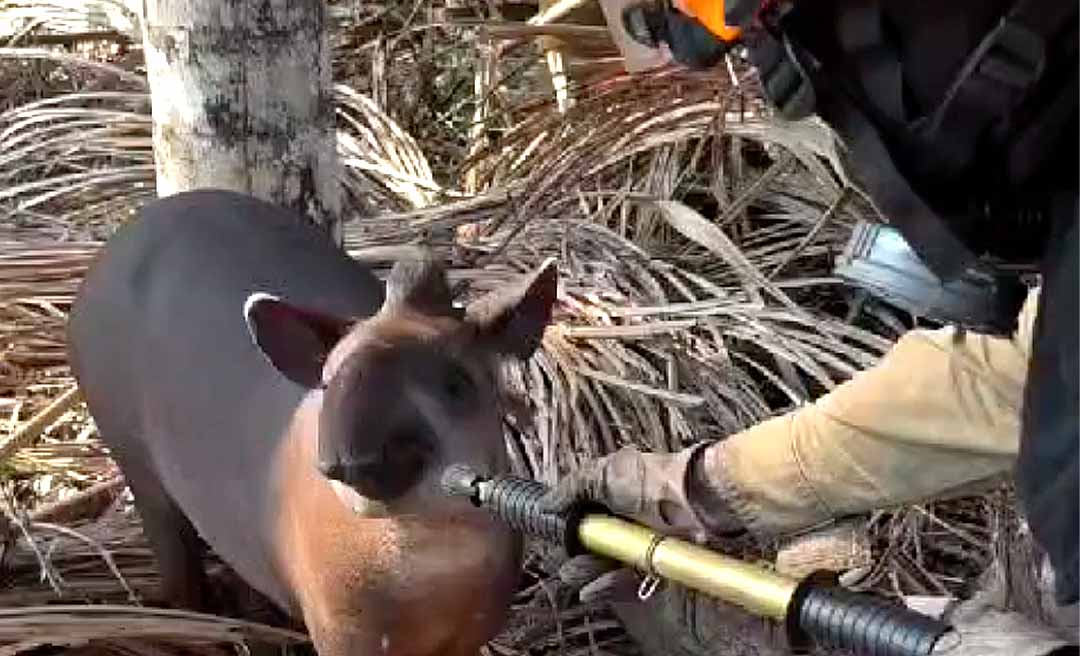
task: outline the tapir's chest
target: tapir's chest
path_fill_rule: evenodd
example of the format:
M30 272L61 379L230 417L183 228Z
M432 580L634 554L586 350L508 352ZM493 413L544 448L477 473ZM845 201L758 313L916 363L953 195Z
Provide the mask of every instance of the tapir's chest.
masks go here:
M303 546L291 550L293 560L284 566L301 597L305 623L313 634L348 636L348 653L368 653L365 648L395 656L457 653L456 645L470 645L474 649L502 626L517 581L519 546L511 533L492 525L416 520L357 518L342 527L341 531L321 531L311 526L294 526L294 539Z
M312 634L332 635L350 641L344 653L366 653L365 648L396 656L416 654L455 654L454 645L471 645L473 649L501 626L518 578L521 540L493 517L480 512L457 515L384 515L375 508L354 512L312 468L303 466L282 476L280 509L275 530L279 566L296 594L293 604L303 608L304 620ZM276 466L294 467L311 457L311 445L284 445L285 456Z

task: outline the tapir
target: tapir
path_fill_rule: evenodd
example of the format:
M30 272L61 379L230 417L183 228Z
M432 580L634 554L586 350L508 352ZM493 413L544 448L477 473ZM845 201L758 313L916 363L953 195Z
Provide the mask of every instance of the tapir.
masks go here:
M431 255L393 265L385 284L298 213L244 194L207 188L155 199L109 239L81 282L69 316L67 339L71 367L97 428L126 479L161 570L163 595L169 605L205 611L212 601L199 553L205 543L251 586L305 625L320 656L379 654L412 656L473 654L502 627L518 579L523 545L513 532L484 511L442 493L439 476L448 464L463 463L486 475L508 469L503 430L503 392L498 373L501 358L529 358L538 346L556 298L557 271L553 260L465 306L454 303L443 267Z

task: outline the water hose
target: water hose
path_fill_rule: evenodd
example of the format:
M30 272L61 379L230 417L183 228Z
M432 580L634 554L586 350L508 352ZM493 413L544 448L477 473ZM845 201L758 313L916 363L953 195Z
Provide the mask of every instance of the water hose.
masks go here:
M849 650L859 656L928 656L949 626L935 619L869 594L852 592L837 585L835 575L822 573L796 579L652 530L640 524L619 518L598 507L580 506L562 514L545 511L539 502L549 489L541 482L512 476L481 477L464 465L450 466L441 480L446 494L468 498L475 506L487 509L511 527L530 536L561 544L571 556L587 553L603 556L633 567L653 577L671 581L738 606L755 615L784 623L790 643L796 650L804 650L815 644L829 648Z

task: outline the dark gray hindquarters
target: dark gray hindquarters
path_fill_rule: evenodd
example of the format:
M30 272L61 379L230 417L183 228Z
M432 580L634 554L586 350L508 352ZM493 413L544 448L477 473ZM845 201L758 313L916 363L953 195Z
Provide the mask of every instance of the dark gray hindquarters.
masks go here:
M288 211L243 195L220 191L196 191L165 198L145 207L136 223L121 229L109 242L82 285L69 319L68 342L72 367L103 436L130 481L148 532L164 568L173 572L173 594L198 598L204 592L191 583L193 536L185 535L187 517L211 547L253 586L287 608L292 601L271 565L267 533L271 509L266 506L271 459L284 427L304 392L275 372L251 342L242 313L247 295L260 290L310 308L343 316L369 316L382 304L382 284L364 267L340 252L316 229Z

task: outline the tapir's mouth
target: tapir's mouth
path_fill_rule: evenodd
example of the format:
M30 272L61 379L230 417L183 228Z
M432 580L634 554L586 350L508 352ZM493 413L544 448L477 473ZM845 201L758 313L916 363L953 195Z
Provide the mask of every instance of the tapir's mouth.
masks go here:
M367 517L385 517L391 514L385 503L364 496L350 485L336 480L329 480L330 485L340 502L353 513Z
M340 503L354 514L368 518L393 518L398 521L432 524L451 524L464 528L488 533L504 525L487 509L476 507L467 499L450 496L437 487L433 490L426 489L415 497L409 496L396 502L381 500L366 496L362 491L347 483L331 479L329 483Z
M423 445L427 443L415 440L409 442L403 441L391 448L387 446L372 454L358 454L319 463L319 469L328 479L342 483L354 489L365 498L389 502L403 497L421 481L432 457L432 449Z

